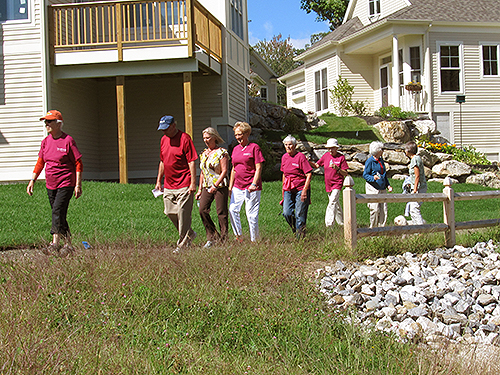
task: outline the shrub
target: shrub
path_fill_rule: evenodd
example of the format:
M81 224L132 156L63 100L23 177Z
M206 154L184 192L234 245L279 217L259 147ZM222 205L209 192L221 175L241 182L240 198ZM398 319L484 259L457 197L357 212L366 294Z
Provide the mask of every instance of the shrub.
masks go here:
M301 120L298 116L293 113L289 112L283 119L283 131L290 134L291 133L295 133L300 132L304 130L304 121Z
M273 151L267 140L265 138L261 138L256 142L260 147L265 160L262 167L262 181L272 181L281 179L281 172L276 170L275 167L279 160L277 156Z
M458 148L455 144L443 144L428 142L421 140L419 143L419 147L425 148L427 150L433 152L438 152L445 153L453 155L453 159L462 162L469 164L477 164L488 165L492 163L486 158L485 154L478 151L471 145L466 146L462 148Z
M354 86L350 85L347 79L344 79L339 75L338 79L335 86L330 91L334 107L339 111L340 116L347 116L352 108L352 96L354 92Z
M385 118L388 120L393 121L398 120L415 119L418 117L416 113L411 111L404 111L399 107L394 106L390 105L386 107L381 107L377 112L376 110L375 115Z
M357 101L353 103L352 102L351 107L352 111L358 116L366 116L368 112L368 109L365 102L363 101Z

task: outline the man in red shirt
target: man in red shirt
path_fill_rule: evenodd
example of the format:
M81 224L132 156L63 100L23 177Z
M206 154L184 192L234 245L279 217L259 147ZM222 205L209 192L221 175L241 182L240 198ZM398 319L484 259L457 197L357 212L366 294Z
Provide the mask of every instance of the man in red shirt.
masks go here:
M160 119L158 130L162 130L164 135L161 139L160 161L159 166L157 180L155 188L164 192L164 204L165 208L164 212L170 219L179 232L179 238L174 253L177 253L190 245L196 234L191 227L191 215L195 190L196 192L196 170L195 161L198 157L192 139L188 134L177 129L173 116L167 115ZM164 190L161 185L164 176Z

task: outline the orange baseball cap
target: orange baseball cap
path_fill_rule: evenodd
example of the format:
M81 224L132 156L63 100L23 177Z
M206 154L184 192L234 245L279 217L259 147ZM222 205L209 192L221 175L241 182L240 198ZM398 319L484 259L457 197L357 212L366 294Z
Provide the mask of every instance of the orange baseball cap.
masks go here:
M57 110L49 110L46 114L45 116L40 118L40 121L47 120L59 120L63 121L63 118L61 113Z

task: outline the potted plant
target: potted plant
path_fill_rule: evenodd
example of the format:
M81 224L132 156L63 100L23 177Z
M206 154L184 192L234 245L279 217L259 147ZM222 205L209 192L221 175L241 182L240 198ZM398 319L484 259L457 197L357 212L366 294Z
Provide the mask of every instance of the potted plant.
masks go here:
M413 82L409 82L406 86L405 84L405 89L411 92L419 92L422 90L422 86L420 82L416 82L412 81Z

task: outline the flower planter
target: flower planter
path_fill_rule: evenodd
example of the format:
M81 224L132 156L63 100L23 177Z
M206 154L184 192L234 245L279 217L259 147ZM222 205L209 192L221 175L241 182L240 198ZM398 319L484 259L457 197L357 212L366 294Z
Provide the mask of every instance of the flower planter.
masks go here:
M420 92L422 89L422 85L418 84L408 84L404 86L407 91L414 92Z

